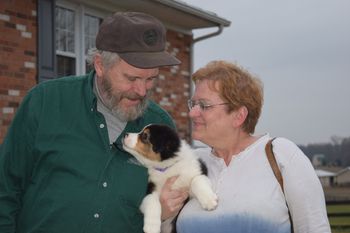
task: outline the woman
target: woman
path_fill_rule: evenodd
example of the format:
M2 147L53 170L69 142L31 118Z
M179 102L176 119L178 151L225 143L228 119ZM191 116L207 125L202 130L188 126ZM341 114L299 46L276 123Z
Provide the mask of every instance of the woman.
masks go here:
M320 183L309 160L294 143L284 138L276 138L273 142L273 150L284 181L284 193L272 171L265 152L265 146L271 138L268 134L258 136L253 134L261 112L263 101L263 88L261 82L239 66L223 61L213 61L193 74L195 89L193 97L189 102L190 116L193 122L192 134L193 138L207 144L209 148L199 149L195 152L207 163L209 176L219 199L219 204L216 210L210 211L203 210L195 199L191 199L182 209L177 219L177 232L184 233L210 232L221 233L225 232L252 233L284 233L291 232L291 224L288 213L289 209L293 220L294 232L299 233L329 233L330 229L327 216L323 191Z

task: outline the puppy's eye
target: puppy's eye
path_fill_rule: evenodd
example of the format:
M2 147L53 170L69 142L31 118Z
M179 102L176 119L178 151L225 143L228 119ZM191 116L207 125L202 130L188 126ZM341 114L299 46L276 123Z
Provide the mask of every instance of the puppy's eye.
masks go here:
M145 143L147 143L149 140L149 134L145 132L142 132L140 136L141 141Z

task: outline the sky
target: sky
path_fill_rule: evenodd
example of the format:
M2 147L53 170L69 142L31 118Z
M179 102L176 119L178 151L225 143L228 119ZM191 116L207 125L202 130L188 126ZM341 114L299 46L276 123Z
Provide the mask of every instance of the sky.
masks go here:
M198 42L194 46L194 71L213 60L225 60L239 64L261 79L264 84L264 104L262 114L256 129L256 134L268 133L272 136L285 137L300 145L319 143L329 143L335 138L350 137L350 0L293 0L288 1L274 0L182 0L188 4L216 14L221 17L231 21L231 26L225 27L221 35ZM194 30L194 38L216 31L216 27L204 30Z

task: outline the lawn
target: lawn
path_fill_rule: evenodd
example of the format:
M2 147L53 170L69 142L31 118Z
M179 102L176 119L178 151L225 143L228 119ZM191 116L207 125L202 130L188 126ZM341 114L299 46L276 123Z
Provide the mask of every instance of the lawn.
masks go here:
M350 213L350 204L345 204L343 205L327 205L327 212L328 214L337 213Z
M343 204L341 205L338 204L334 205L327 205L327 212L329 216L330 226L331 224L332 229L332 233L350 233L350 204ZM336 214L340 215L342 216L335 216Z

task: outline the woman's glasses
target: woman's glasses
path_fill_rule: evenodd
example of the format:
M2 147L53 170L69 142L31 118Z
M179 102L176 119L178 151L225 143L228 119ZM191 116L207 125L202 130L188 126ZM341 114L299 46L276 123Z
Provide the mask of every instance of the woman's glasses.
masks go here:
M201 112L203 112L215 106L221 105L225 105L230 103L225 103L209 104L206 103L202 100L188 100L188 106L189 110L192 110L197 104Z

